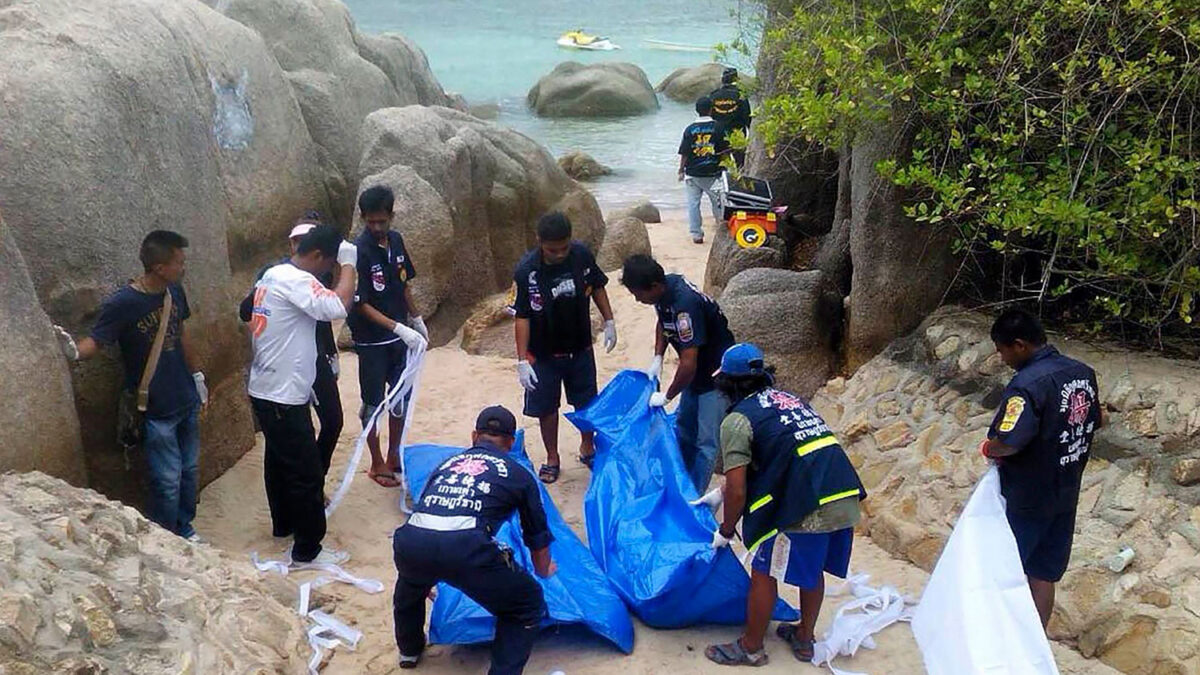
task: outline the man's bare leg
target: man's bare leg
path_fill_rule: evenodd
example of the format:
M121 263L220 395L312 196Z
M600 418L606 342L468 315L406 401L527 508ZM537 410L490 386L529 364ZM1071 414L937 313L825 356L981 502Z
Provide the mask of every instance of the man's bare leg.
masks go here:
M770 620L777 596L777 581L769 575L756 570L752 570L750 588L747 599L747 622L741 640L742 647L749 652L756 652L762 649L766 630Z
M388 451L386 463L388 470L394 473L399 470L399 447L403 431L404 421L404 417L396 417L389 415L389 420Z
M1039 615L1044 630L1047 628L1053 609L1055 597L1055 583L1031 577L1027 577L1033 599Z
M797 635L802 641L815 641L815 629L825 595L825 585L824 578L822 574L817 585L812 589L799 591L801 622L797 631Z
M580 457L586 459L592 457L595 451L594 440L594 431L586 431L581 433Z
M546 463L548 465L558 467L561 462L558 445L559 416L557 411L556 411L539 418L539 426L544 446L547 454Z

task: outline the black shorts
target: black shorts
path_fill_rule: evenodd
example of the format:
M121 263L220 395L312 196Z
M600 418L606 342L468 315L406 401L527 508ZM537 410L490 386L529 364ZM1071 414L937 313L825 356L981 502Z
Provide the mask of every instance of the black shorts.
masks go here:
M538 381L534 391L525 391L524 415L532 417L540 417L557 412L560 406L561 392L565 389L567 402L577 410L589 404L597 396L597 377L595 360L593 350L588 349L572 355L538 358L533 361L532 365Z
M1026 576L1049 582L1059 582L1067 569L1072 547L1077 512L1073 510L1064 513L1045 515L1022 514L1010 512L1006 514L1016 541Z
M358 357L358 369L362 406L360 410L360 418L364 423L384 399L387 388L394 386L402 374L406 364L407 346L402 340L382 345L359 345L355 347ZM393 417L401 417L403 413L403 405L398 405L391 410Z

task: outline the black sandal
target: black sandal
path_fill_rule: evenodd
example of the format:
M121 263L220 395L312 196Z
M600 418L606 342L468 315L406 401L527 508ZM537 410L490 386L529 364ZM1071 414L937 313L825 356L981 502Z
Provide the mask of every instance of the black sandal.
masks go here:
M711 661L720 665L736 666L741 665L756 667L767 665L769 658L764 648L754 653L749 652L742 646L739 638L731 643L710 645L705 650L705 656Z
M595 451L593 453L585 456L581 454L577 456L578 461L590 470L592 469L594 464L595 458Z
M552 484L556 482L560 476L561 467L557 465L542 464L538 472L538 476L541 481L546 484Z
M795 658L806 663L811 663L815 655L815 641L811 640L802 640L797 637L799 628L799 624L793 624L781 623L776 630L777 636L784 640L790 647Z

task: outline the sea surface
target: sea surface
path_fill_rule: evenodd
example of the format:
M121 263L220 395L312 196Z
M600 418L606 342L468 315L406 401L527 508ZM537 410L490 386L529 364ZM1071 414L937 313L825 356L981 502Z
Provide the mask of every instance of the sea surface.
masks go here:
M614 169L616 174L588 184L606 211L649 197L662 208L683 208L683 186L676 182L677 151L682 130L695 116L692 107L660 97L662 108L657 114L613 119L544 119L534 116L525 105L525 95L538 79L563 61L629 61L643 68L654 86L676 68L713 61L716 53L661 50L646 44L648 39L705 47L732 42L750 23L753 3L748 0L598 0L579 2L540 0L343 0L350 8L359 29L370 33L399 32L416 41L425 51L436 76L447 90L460 93L472 104L498 104L497 122L525 133L542 144L556 157L572 150L582 150ZM554 42L563 32L574 29L608 37L623 49L609 53L560 49ZM752 65L746 58L733 58L732 63L747 73Z

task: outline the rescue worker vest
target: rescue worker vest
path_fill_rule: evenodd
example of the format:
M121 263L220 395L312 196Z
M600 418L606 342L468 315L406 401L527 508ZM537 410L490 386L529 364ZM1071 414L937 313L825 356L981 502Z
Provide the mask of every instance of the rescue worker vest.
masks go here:
M796 525L818 508L832 502L850 498L865 499L866 493L854 468L831 430L807 402L789 393L770 387L735 404L730 411L745 415L752 427L752 460L747 470L747 504L743 513L743 539L751 552L765 540L786 528Z

